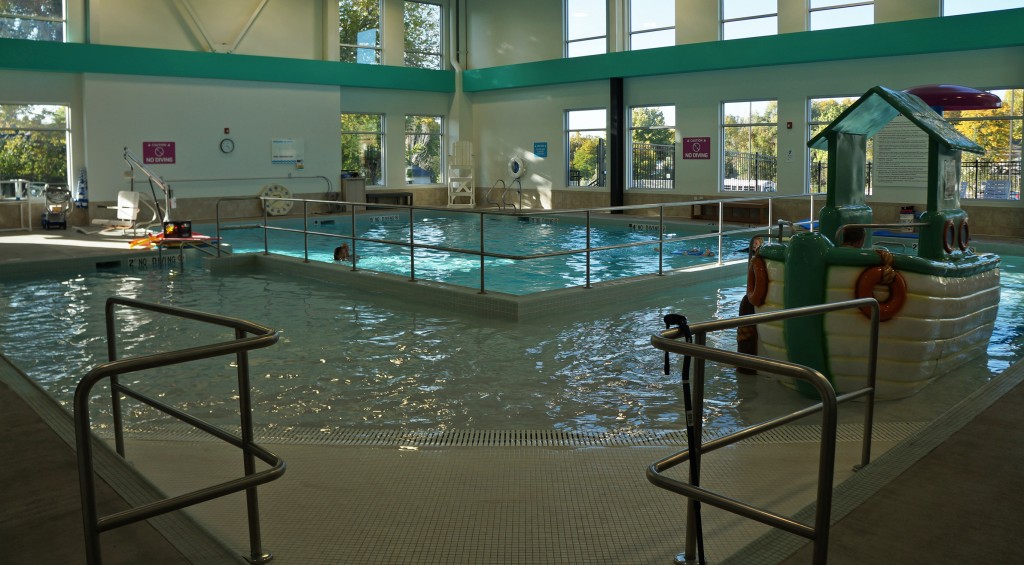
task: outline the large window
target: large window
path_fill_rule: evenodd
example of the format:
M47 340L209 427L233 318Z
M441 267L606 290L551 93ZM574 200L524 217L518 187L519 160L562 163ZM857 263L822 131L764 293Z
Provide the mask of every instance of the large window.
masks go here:
M629 49L636 50L675 45L675 0L630 0L630 44Z
M816 30L874 24L874 1L832 0L810 0L809 7L809 30Z
M672 189L674 176L675 140L675 107L671 105L662 106L642 106L630 108L630 177L629 188L657 189Z
M25 197L31 182L38 188L45 184L67 185L67 145L68 131L66 106L0 104L0 179L26 181L13 183L6 182L2 184L2 197Z
M405 121L406 184L435 184L443 182L442 166L443 144L443 119L439 116L429 116L407 115Z
M773 35L778 34L777 0L722 0L722 39L727 40L758 36Z
M406 1L404 5L404 27L405 31L404 48L405 66L428 69L444 69L443 52L443 45L442 10L440 5L431 3Z
M778 122L777 101L772 100L729 102L723 104L723 191L775 191L777 187L777 140Z
M606 166L607 109L592 109L590 110L570 110L566 112L566 139L568 170L568 186L578 186L602 187L606 185L607 164Z
M983 147L986 152L982 155L964 152L962 156L961 185L961 197L993 200L1020 199L1021 188L1022 126L1024 122L1024 89L990 90L1003 100L1001 108L988 110L945 111L944 115L960 132Z
M64 42L65 34L65 20L63 0L8 0L0 3L0 37L9 38Z
M943 0L942 7L942 15L945 16L1010 9L1024 7L1024 0Z
M809 100L808 107L808 141L815 136L857 100L857 97L833 97L829 98L814 98ZM827 151L816 149L808 149L808 190L812 193L825 193L827 189L827 180L828 166ZM866 194L872 194L872 155L873 145L872 140L868 138L866 151L865 188Z
M339 21L340 61L367 64L381 64L381 0L339 0Z
M379 114L342 113L341 118L341 137L342 169L346 171L358 171L360 175L364 177L368 186L378 186L384 184L383 173L383 156L384 116Z
M565 57L573 57L607 53L607 6L605 0L565 0Z

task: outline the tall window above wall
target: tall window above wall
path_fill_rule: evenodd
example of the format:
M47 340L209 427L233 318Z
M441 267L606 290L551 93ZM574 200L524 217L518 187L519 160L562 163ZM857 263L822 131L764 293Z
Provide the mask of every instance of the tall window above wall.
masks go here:
M778 17L777 0L722 0L722 39L726 40L769 35L774 35L778 33Z
M405 31L404 48L404 54L405 66L428 69L444 69L443 52L443 41L442 10L440 5L426 2L405 1L404 6L404 27Z
M68 131L67 108L63 106L42 105L0 104L0 178L8 182L0 183L3 198L26 197L25 191L40 191L44 184L66 185L68 181L67 174L67 145ZM24 180L28 183L9 183L14 179Z
M723 191L743 191L774 192L777 188L777 145L778 123L777 100L762 100L758 101L727 102L723 104Z
M566 137L568 186L602 187L606 185L607 163L607 109L591 109L587 110L566 110Z
M629 49L636 50L675 45L675 0L630 0L630 44Z
M874 1L828 0L809 0L809 30L818 30L874 24Z
M379 186L384 184L383 173L383 158L384 116L380 114L341 113L341 136L342 170L349 171L357 171L366 179L367 186Z
M630 172L628 188L647 189L672 189L674 176L675 142L675 107L671 105L662 106L640 106L631 108L629 134Z
M381 64L381 0L339 0L339 19L340 61L367 64Z
M405 123L406 184L436 184L444 181L443 174L443 119L439 116L406 115Z
M564 0L565 52L565 57L573 57L607 53L607 7L606 0Z
M8 0L0 3L0 37L22 39L63 42L65 37L65 16L63 0Z
M808 141L821 131L857 100L856 96L850 97L814 98L808 101ZM827 189L827 175L828 171L827 150L808 149L808 193L825 193ZM865 188L866 194L872 194L872 155L873 145L872 140L868 138L866 151Z
M1024 0L943 0L942 5L942 15L946 16L1011 9L1024 7Z
M1001 109L945 111L943 116L967 137L982 146L987 151L982 155L964 152L962 156L961 181L961 197L991 200L1020 200L1021 192L1022 125L1024 123L1024 88L989 91L1002 99Z

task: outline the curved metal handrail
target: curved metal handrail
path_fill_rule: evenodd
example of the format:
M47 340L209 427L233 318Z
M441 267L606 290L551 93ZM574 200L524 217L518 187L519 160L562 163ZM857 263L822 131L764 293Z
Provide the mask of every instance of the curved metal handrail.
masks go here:
M259 563L269 561L272 557L262 550L259 531L258 507L255 486L275 480L284 474L286 466L283 460L253 442L247 351L273 345L280 337L276 330L244 320L120 297L112 297L107 299L105 311L109 361L96 366L85 375L76 388L74 399L74 414L79 478L85 536L87 562L91 565L102 563L99 533L236 492L247 491L251 555L250 562ZM119 398L123 394L202 430L243 450L245 476L188 493L157 501L103 517L97 516L97 508L89 402L93 388L105 379L109 379L111 388L116 451L124 457L123 429ZM232 354L236 354L241 418L241 438L224 430L120 384L118 375ZM118 359L114 321L114 310L119 305L231 328L235 331L235 340L207 344L175 351ZM263 461L271 468L255 472L255 457Z

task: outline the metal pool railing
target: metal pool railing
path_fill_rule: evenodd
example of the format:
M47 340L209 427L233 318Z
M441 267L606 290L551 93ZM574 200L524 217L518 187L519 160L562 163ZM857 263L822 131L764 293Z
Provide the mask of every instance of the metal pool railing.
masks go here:
M695 362L693 370L692 415L687 413L687 426L694 428L694 439L689 448L652 463L645 474L652 484L689 498L684 553L677 556L675 563L695 563L697 552L697 503L705 503L784 531L812 540L814 565L824 565L827 561L835 462L838 404L858 398L864 397L864 425L860 463L855 470L870 463L878 342L879 306L873 297L802 307L698 323L688 327L693 342L679 340L686 336L683 328L673 328L651 337L652 346L667 352L692 357ZM699 486L702 455L819 412L822 416L814 522L809 525L728 497ZM806 316L820 316L828 312L865 307L872 309L867 345L865 387L838 395L826 377L810 367L763 357L713 348L706 345L707 333ZM820 396L821 401L805 408L748 427L706 443L701 440L706 360L791 377L807 384ZM666 476L664 472L686 461L691 461L689 482ZM757 378L737 373L737 378Z
M256 486L278 479L285 471L285 462L254 442L248 356L247 351L273 345L280 338L277 331L248 321L113 296L106 301L106 326L109 361L95 367L84 376L75 390L74 412L78 466L85 536L86 562L90 565L99 565L102 561L99 533L244 490L247 504L251 563L264 563L272 558L262 547ZM195 491L160 500L103 517L98 516L89 403L95 386L107 378L110 384L116 452L124 458L124 447L121 396L127 396L204 431L242 450L244 476ZM119 382L119 375L230 354L236 355L239 406L241 425L240 437L143 394ZM186 349L121 359L117 358L115 311L116 306L150 311L163 315L192 320L233 329L236 337L229 341L205 344ZM269 465L267 469L257 472L254 461L258 458Z
M756 232L770 231L773 227L774 201L780 199L809 198L809 225L813 225L815 210L815 197L823 195L802 194L798 195L765 196L581 209L569 209L507 212L503 210L485 209L469 209L308 199L241 196L221 198L216 205L216 242L219 257L222 231L258 228L264 230L264 254L270 254L268 233L275 232L303 233L303 260L309 263L309 235L339 239L350 243L351 270L358 270L357 243L378 243L408 248L410 281L416 281L415 251L420 249L479 256L480 272L479 294L486 294L486 258L496 258L517 261L525 261L564 256L585 255L585 288L591 288L592 255L597 252L618 249L656 246L658 253L657 275L665 275L665 244L716 237L715 262L719 267L724 264L723 243L726 236ZM584 216L586 227L586 245L582 248L527 254L512 254L486 251L487 240L485 216L548 217L565 215ZM416 242L415 216L418 211L441 212L455 214L473 214L479 216L479 249L460 248ZM592 246L592 218L598 214L606 215L640 210L657 210L658 238L653 240L600 246ZM240 200L251 200L255 198L265 201L283 200L300 204L303 227L299 229L270 225L265 205L262 224L249 224L234 226L224 226L220 204ZM407 210L408 215L408 240L402 241L358 236L356 230L357 210L384 208ZM688 215L668 215L671 210L694 206L717 206L717 228L715 232L667 238L665 232L666 217L684 218ZM351 222L351 236L312 230L309 226L311 205L323 208L345 206ZM767 201L767 224L727 230L724 219L726 208L731 204ZM637 223L656 217L637 215Z

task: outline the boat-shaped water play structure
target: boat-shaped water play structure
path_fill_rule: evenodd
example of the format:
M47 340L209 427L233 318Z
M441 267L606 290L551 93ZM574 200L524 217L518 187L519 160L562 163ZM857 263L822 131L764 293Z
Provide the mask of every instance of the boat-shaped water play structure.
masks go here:
M912 395L941 375L970 358L984 352L993 331L999 299L999 256L976 252L971 245L968 216L959 206L960 154L964 151L983 154L983 149L962 135L918 96L878 86L869 90L827 127L808 142L809 147L828 150L828 194L820 215L820 230L797 233L787 240L772 237L751 254L746 299L760 312L874 296L881 305L877 375L877 398L898 398ZM916 223L918 246L872 243L873 231L894 227L874 222L872 209L865 202L865 168L867 140L900 114L928 135L927 208ZM846 310L818 316L793 319L757 326L757 354L810 366L827 375L839 393L861 387L866 369L863 340L868 333L869 312Z

